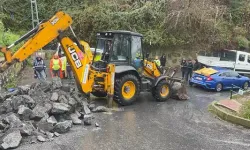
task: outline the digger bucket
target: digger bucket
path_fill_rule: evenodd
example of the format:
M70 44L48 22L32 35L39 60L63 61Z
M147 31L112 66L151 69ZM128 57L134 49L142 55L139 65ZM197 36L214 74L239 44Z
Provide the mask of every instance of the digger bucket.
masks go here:
M169 76L167 80L168 80L171 86L173 91L172 96L172 98L179 100L188 100L189 98L187 91L187 85L185 80L178 78L176 78L174 77L177 72L177 69L176 68L172 69L174 68L169 68L168 71Z

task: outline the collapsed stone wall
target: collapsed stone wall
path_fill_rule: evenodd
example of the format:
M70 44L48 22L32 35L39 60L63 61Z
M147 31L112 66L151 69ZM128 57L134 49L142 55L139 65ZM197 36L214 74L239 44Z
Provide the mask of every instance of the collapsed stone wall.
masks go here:
M6 70L2 73L0 73L0 89L4 87L4 85L5 85L12 79L18 76L18 75L24 68L26 66L25 63L19 62L21 63L16 63L11 66Z

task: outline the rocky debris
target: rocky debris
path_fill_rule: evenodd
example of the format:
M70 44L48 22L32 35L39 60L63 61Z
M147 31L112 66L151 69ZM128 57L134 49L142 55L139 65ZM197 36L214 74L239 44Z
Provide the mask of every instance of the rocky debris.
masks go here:
M72 88L68 85L62 85L61 81L57 79L50 83L35 83L30 86L19 86L15 91L7 93L0 93L0 144L2 149L14 148L18 146L21 141L27 143L35 143L38 141L43 142L52 140L57 137L64 133L68 132L73 125L83 125L88 126L92 125L93 118L92 110L98 112L106 110L106 108L98 107L96 109L94 104L89 104L85 97L81 93L77 92L76 88ZM96 122L95 127L99 126Z
M43 118L46 114L47 113L47 109L44 107L40 105L35 105L37 106L33 109L33 113L31 117L33 119L39 119Z
M58 93L57 92L53 92L51 97L50 100L53 101L57 101L59 97Z
M32 117L33 115L33 111L27 107L24 106L24 105L20 105L22 106L19 106L18 111L18 113L21 119L24 120L29 120L31 115Z
M54 137L54 133L48 132L45 133L48 139L52 139Z
M82 122L79 118L77 114L71 114L70 117L73 123L73 124L78 125L82 124Z
M63 95L62 94L59 98L59 102L62 103L68 104L68 102L67 98Z
M92 116L90 115L84 115L84 125L90 126L92 123Z
M62 84L61 79L56 77L57 78L53 78L52 81L52 88L54 89L58 89L62 87Z
M172 87L172 96L170 96L174 99L181 100L188 100L189 98L189 96L187 94L186 87L185 83L175 82Z
M99 124L97 123L94 124L96 125L94 126L99 127Z
M33 130L35 129L31 122L27 122L25 123L22 124L22 127L19 128L21 134L25 136L30 136L31 135Z
M37 128L44 131L52 131L54 127L53 124L45 121L41 121L37 123Z
M96 112L108 112L109 110L107 107L103 106L99 106L95 108L91 111Z
M28 94L29 91L31 86L30 85L27 85L23 86L18 86L18 88L21 94Z
M89 107L90 110L93 110L95 108L95 104L90 104Z
M0 130L4 130L7 126L7 124L6 124L1 121L0 122Z
M65 120L67 121L57 123L55 126L53 131L59 133L65 133L69 131L72 126L72 121L71 121Z
M47 121L49 123L53 125L54 125L58 122L57 121L54 116L52 116L48 118Z
M19 130L15 130L17 131L14 131L8 134L3 138L2 143L1 145L2 149L7 149L14 148L18 147L20 143L22 138L21 134Z
M70 108L71 108L68 104L62 103L53 103L53 106L51 112L53 114L62 114L68 112L69 112Z
M2 120L11 126L9 127L12 128L21 127L22 126L22 122L21 121L16 115L17 114L12 113L10 114L5 118Z
M70 92L71 90L71 86L70 88L69 84L64 84L63 86L62 84L61 90L65 91L66 92Z
M40 142L45 142L46 140L43 136L39 135L38 137L37 135L37 140Z

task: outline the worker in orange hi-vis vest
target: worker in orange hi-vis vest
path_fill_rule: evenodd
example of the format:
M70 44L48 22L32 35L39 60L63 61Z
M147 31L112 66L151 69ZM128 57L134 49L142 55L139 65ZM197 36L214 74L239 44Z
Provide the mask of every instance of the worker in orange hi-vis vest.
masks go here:
M60 60L58 55L56 53L51 60L50 63L50 72L52 77L56 77L56 76L60 78L61 68L62 68L62 64L61 60Z

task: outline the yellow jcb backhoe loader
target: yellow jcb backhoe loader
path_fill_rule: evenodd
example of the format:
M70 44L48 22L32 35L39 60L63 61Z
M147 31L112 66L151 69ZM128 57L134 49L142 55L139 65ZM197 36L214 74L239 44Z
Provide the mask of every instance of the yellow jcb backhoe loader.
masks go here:
M78 88L82 92L87 95L91 93L96 96L101 97L108 96L109 102L113 99L121 105L128 105L133 103L138 98L140 91L149 91L153 93L153 95L157 101L165 101L171 96L171 88L167 80L167 76L163 75L156 63L147 60L144 56L142 45L142 34L126 31L119 31L101 32L97 33L97 49L103 50L102 56L100 60L94 62L95 54L93 56L88 43L78 40L74 32L71 27L72 19L69 15L63 12L59 12L49 20L41 22L38 26L30 31L8 47L2 47L1 50L4 54L6 62L0 67L1 71L4 71L7 67L16 62L21 62L56 38L60 43L67 59L73 70ZM20 48L12 55L10 49L24 40L27 40L24 45ZM73 35L73 39L63 35L63 32L69 28Z

